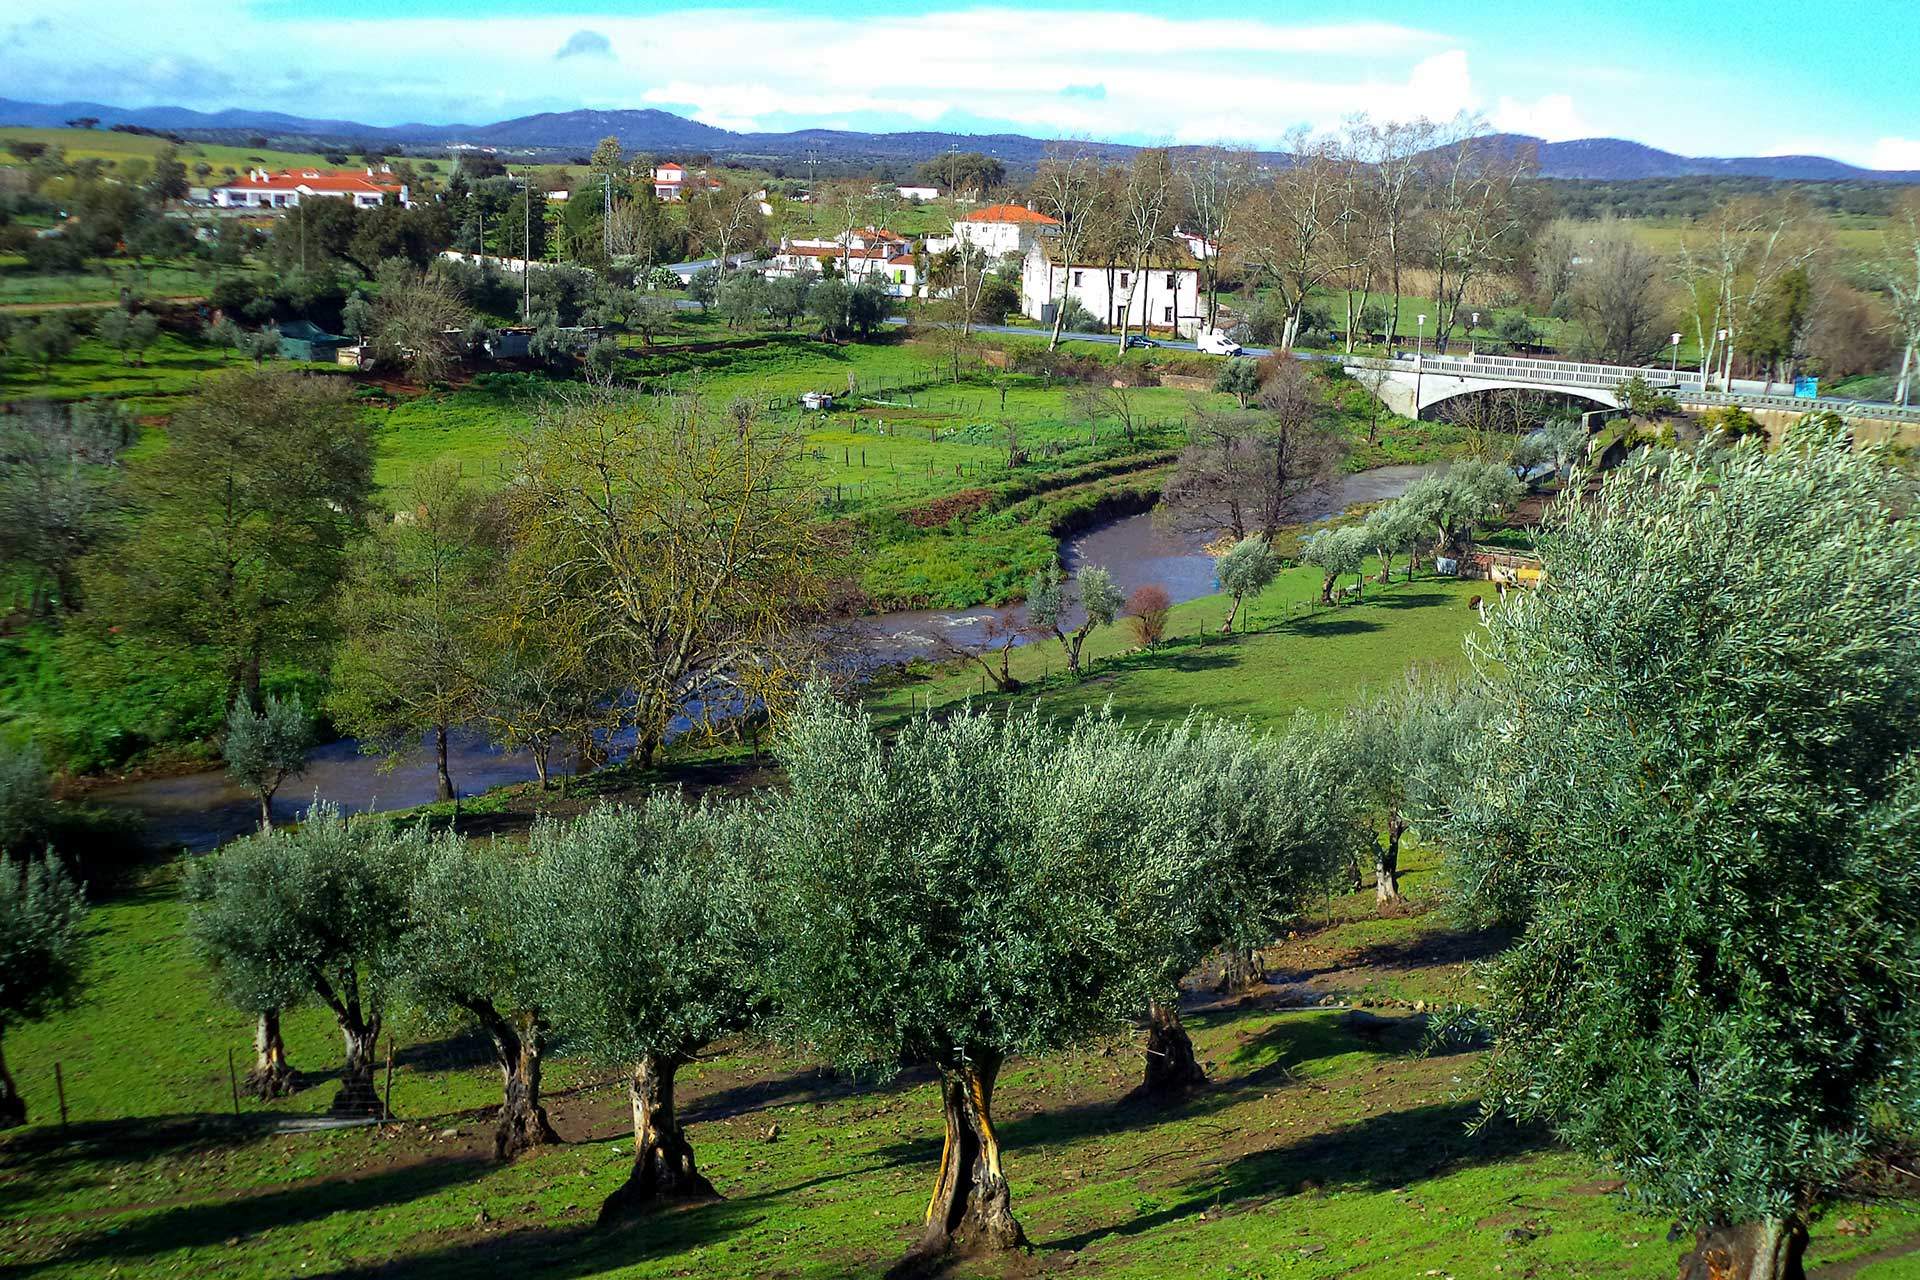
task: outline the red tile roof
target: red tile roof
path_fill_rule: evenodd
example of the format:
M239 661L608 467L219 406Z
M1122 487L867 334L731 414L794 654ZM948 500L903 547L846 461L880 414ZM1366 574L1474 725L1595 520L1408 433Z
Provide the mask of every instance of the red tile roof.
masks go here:
M989 206L968 214L961 220L973 222L994 223L1017 223L1051 225L1060 225L1058 220L1016 204L1002 203Z
M290 191L302 188L315 191L352 192L383 194L400 191L403 185L390 175L370 175L354 171L305 169L301 170L284 170L258 177L254 174L223 184L225 189Z

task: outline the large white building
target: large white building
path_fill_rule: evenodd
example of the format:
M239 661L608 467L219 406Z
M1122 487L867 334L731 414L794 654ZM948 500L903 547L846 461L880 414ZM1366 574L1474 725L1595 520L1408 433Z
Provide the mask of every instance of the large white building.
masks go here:
M1192 266L1156 264L1136 273L1129 267L1086 264L1061 264L1055 262L1037 245L1022 259L1021 310L1028 317L1050 324L1063 297L1079 302L1094 318L1109 328L1119 328L1124 317L1131 328L1167 330L1188 337L1199 328L1202 315L1198 271Z
M930 253L943 253L959 242L978 247L991 259L996 260L1006 255L1024 256L1037 245L1057 234L1058 220L1021 205L1003 203L987 206L954 221L952 236L928 238L927 247Z
M655 167L652 176L655 197L663 201L677 202L703 187L709 190L720 189L721 183L707 176L704 171L697 174L689 174L683 165L673 162L668 162Z
M216 206L230 208L276 208L297 207L305 197L348 198L356 208L376 207L391 200L403 206L410 206L409 187L398 180L387 165L361 171L307 169L270 172L260 169L250 170L245 178L211 189L211 199Z

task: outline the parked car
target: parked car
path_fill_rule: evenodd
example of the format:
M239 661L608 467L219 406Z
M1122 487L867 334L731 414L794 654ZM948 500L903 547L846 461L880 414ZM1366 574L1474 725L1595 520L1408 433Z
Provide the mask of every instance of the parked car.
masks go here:
M1237 356L1243 353L1243 348L1218 330L1204 330L1196 337L1196 347L1200 352L1225 356Z
M1161 344L1153 339L1137 334L1129 334L1124 345L1127 350L1142 349L1158 349Z

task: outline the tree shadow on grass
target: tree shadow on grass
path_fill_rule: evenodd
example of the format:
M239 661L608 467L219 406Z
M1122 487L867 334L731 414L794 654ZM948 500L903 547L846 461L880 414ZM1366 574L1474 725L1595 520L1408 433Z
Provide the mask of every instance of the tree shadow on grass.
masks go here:
M212 1247L228 1241L342 1214L362 1214L415 1200L481 1177L493 1164L473 1157L436 1160L357 1178L338 1178L291 1187L280 1191L170 1208L131 1220L124 1217L112 1219L96 1231L74 1237L58 1253L42 1261L15 1266L9 1274L27 1275L48 1267L69 1267L79 1263L122 1263L171 1251Z
M1516 934L1508 929L1487 928L1467 930L1443 929L1415 937L1367 944L1317 966L1295 968L1275 966L1269 972L1269 980L1278 984L1296 984L1321 976L1369 968L1409 971L1443 965L1473 963L1491 958L1510 946Z
M9 1216L23 1202L42 1200L66 1187L83 1185L101 1164L134 1164L158 1157L190 1157L229 1147L245 1123L201 1115L175 1115L126 1120L78 1122L63 1129L44 1124L10 1134L0 1146L0 1162L11 1176L0 1181L0 1216Z
M1480 1116L1477 1105L1462 1102L1426 1105L1369 1117L1333 1131L1311 1135L1297 1142L1235 1157L1215 1172L1189 1182L1178 1201L1114 1226L1098 1227L1040 1244L1041 1249L1077 1250L1102 1238L1139 1235L1207 1210L1227 1213L1248 1211L1275 1199L1334 1187L1378 1191L1391 1190L1458 1170L1509 1158L1543 1148L1549 1140L1545 1132L1496 1120L1475 1131L1468 1127Z
M781 1198L852 1175L847 1172L808 1179L796 1185L739 1197L668 1207L609 1230L583 1224L549 1228L528 1228L481 1235L396 1259L348 1266L313 1276L313 1280L433 1280L526 1273L557 1280L608 1273L741 1236L770 1215ZM847 1274L865 1274L860 1267L850 1267Z
M1142 1097L1132 1091L1120 1097L1103 1096L1005 1117L996 1125L1005 1146L1014 1153L1033 1147L1066 1147L1148 1129L1159 1125L1204 1119L1248 1099L1291 1086L1300 1067L1322 1059L1359 1051L1384 1058L1411 1049L1418 1041L1424 1018L1372 1019L1387 1026L1356 1032L1347 1018L1286 1015L1235 1049L1226 1061L1243 1063L1272 1056L1245 1073L1211 1081L1203 1088L1172 1104ZM930 1105L925 1135L883 1146L874 1155L893 1164L937 1164L941 1147L937 1108ZM1236 1016L1232 1010L1192 1017L1189 1029L1199 1030ZM1019 1088L1003 1082L999 1088L1002 1108L1019 1100ZM1130 1055L1128 1064L1144 1073L1144 1056Z

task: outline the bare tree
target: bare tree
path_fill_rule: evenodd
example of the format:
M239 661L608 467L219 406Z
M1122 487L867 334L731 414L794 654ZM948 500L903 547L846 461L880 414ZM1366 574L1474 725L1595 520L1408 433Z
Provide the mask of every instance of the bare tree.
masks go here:
M1225 532L1240 540L1253 535L1270 541L1282 528L1298 521L1303 499L1331 490L1346 450L1339 436L1322 419L1323 399L1312 375L1292 357L1278 359L1262 386L1259 410L1249 413L1202 408L1196 412L1191 439L1166 487L1155 517L1182 531L1209 536Z
M1593 231L1570 291L1572 313L1581 325L1579 355L1607 362L1633 365L1645 360L1667 344L1672 317L1662 260L1637 235L1614 219L1606 219Z
M1097 229L1094 216L1101 200L1102 168L1098 158L1080 149L1054 149L1042 162L1032 188L1039 211L1055 219L1059 225L1051 239L1048 256L1061 270L1061 304L1056 307L1048 350L1057 350L1066 310L1067 283L1075 266L1084 262L1088 245ZM1054 295L1050 284L1048 294L1051 301Z
M696 246L718 258L718 272L725 274L730 256L748 246L758 244L764 236L764 220L757 197L744 183L728 176L713 187L702 185L686 201L688 225Z
M1210 148L1189 153L1179 168L1186 218L1192 232L1216 250L1204 253L1198 264L1206 293L1206 324L1210 328L1216 324L1218 311L1219 271L1222 261L1219 250L1224 248L1233 232L1236 216L1253 182L1253 163L1248 153Z
M1350 120L1330 145L1329 158L1336 170L1334 195L1336 206L1328 248L1328 277L1336 283L1346 297L1345 351L1353 353L1382 259L1382 234L1376 188L1369 155L1369 131L1363 119Z
M1387 316L1386 346L1391 349L1396 338L1400 305L1403 295L1403 270L1410 262L1420 187L1421 156L1434 144L1438 126L1426 119L1370 125L1363 116L1354 126L1373 181L1371 205L1375 223L1377 251L1381 254L1393 300Z
M1118 354L1124 355L1132 316L1134 291L1142 292L1141 324L1144 329L1151 323L1151 263L1156 254L1167 245L1171 233L1175 190L1174 172L1166 150L1155 148L1137 152L1125 178L1117 208L1118 240L1130 271L1129 288L1123 290Z
M1718 367L1724 381L1731 381L1731 352L1738 346L1742 330L1755 310L1785 274L1811 262L1821 247L1821 238L1810 210L1796 200L1739 197L1721 206L1680 242L1677 276L1691 296L1691 310L1702 361L1703 381Z
M1519 258L1532 225L1534 204L1522 189L1523 180L1536 164L1531 148L1505 149L1487 136L1485 123L1466 117L1448 126L1446 142L1421 156L1425 200L1421 211L1423 255L1434 276L1436 347L1445 351L1468 289L1487 275L1509 269Z
M1902 350L1895 401L1903 406L1908 405L1916 362L1920 362L1920 193L1910 189L1902 196L1886 229L1882 255L1867 268L1871 281L1887 294L1893 315L1892 328Z
M1289 351L1295 343L1307 297L1327 279L1334 265L1328 254L1333 229L1342 208L1342 176L1325 141L1312 138L1304 128L1291 132L1284 145L1293 161L1275 173L1269 183L1250 194L1242 221L1239 257L1275 287L1287 312L1279 347Z

